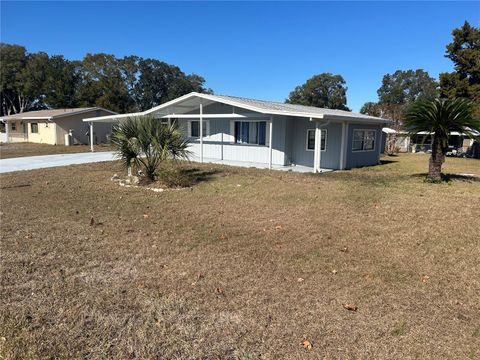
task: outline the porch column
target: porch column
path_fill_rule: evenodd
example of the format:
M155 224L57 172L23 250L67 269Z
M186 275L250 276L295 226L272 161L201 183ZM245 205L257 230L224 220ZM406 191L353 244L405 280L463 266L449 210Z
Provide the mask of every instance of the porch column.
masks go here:
M200 162L203 163L203 105L201 102L199 106L200 113L199 117L200 129Z
M6 143L9 143L9 122L7 121L5 121L6 138Z
M222 130L221 137L221 159L223 162L224 154L223 156L224 148L224 134Z
M314 173L320 172L321 168L321 130L320 125L318 121L315 121L315 131L314 162Z
M93 122L91 122L89 123L90 127L90 146L91 152L94 152L94 139L93 126Z
M272 151L273 127L273 116L270 117L269 128L269 169L272 169Z

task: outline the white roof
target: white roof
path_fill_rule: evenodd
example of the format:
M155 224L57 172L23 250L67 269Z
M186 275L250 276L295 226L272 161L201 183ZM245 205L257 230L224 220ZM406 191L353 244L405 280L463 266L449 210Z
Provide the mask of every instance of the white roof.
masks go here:
M383 128L382 129L382 130L384 133L391 134L397 133L397 131L391 128L385 127Z
M391 134L397 133L403 135L408 135L408 132L404 131L397 131L393 129L386 127L385 127L381 129L384 133ZM466 134L455 131L451 131L449 134L449 135L454 136L466 136ZM417 135L432 135L435 133L424 131L420 131L422 132L418 132ZM480 135L478 132L473 130L473 134L477 136Z
M50 109L30 111L1 117L0 120L2 121L17 120L22 120L47 119L51 120L62 117L99 110L103 110L112 114L116 114L115 112L98 107L84 107L82 108L74 108L54 109Z
M206 105L210 103L217 102L248 110L259 113L271 115L280 115L298 117L305 117L315 119L338 120L354 120L369 123L390 123L391 121L386 119L340 110L335 110L316 107L276 102L223 95L213 95L193 92L148 110L142 112L85 119L84 121L98 121L119 120L122 118L134 116L141 116L159 112L163 112L169 108L184 102L191 102L192 99L201 99L207 102Z

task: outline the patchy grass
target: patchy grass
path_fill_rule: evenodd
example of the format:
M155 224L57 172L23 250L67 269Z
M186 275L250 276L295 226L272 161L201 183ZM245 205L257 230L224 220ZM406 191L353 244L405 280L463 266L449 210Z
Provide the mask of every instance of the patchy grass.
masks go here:
M13 143L3 144L0 144L0 159L21 157L43 155L89 152L91 147L88 145L75 145L71 146L28 143ZM108 145L101 144L94 146L95 151L110 151L113 149Z
M394 336L401 336L405 335L408 331L408 325L406 321L401 321L396 324L395 323L394 329L393 329L391 334Z
M117 162L1 174L1 227L0 355L9 359L40 358L199 358L284 359L319 358L458 359L479 357L480 291L480 248L478 243L480 210L480 182L464 179L430 185L417 175L426 172L428 157L416 154L384 159L393 161L380 166L316 175L195 164L195 170L212 173L190 189L157 194L140 188L122 188L109 180L113 173L122 173ZM448 158L445 167L447 174L480 173L480 161ZM346 310L345 303L359 308L355 311ZM305 348L305 338L313 347ZM184 170L194 167L185 163Z

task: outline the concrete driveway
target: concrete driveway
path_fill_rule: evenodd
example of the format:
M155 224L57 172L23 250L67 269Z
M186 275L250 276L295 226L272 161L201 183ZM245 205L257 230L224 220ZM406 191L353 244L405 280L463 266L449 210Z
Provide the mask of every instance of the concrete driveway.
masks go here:
M93 153L80 153L68 154L48 155L12 158L0 160L0 173L5 173L24 170L29 170L63 166L98 162L115 160L113 152L97 152Z

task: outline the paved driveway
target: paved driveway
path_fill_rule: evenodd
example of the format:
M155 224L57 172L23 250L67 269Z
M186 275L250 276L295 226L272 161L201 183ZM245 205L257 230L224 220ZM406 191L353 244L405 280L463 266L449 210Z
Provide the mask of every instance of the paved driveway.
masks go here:
M94 153L78 153L70 154L48 155L23 157L4 159L0 159L0 173L5 173L24 170L29 170L79 164L90 163L114 160L114 152L96 152Z

